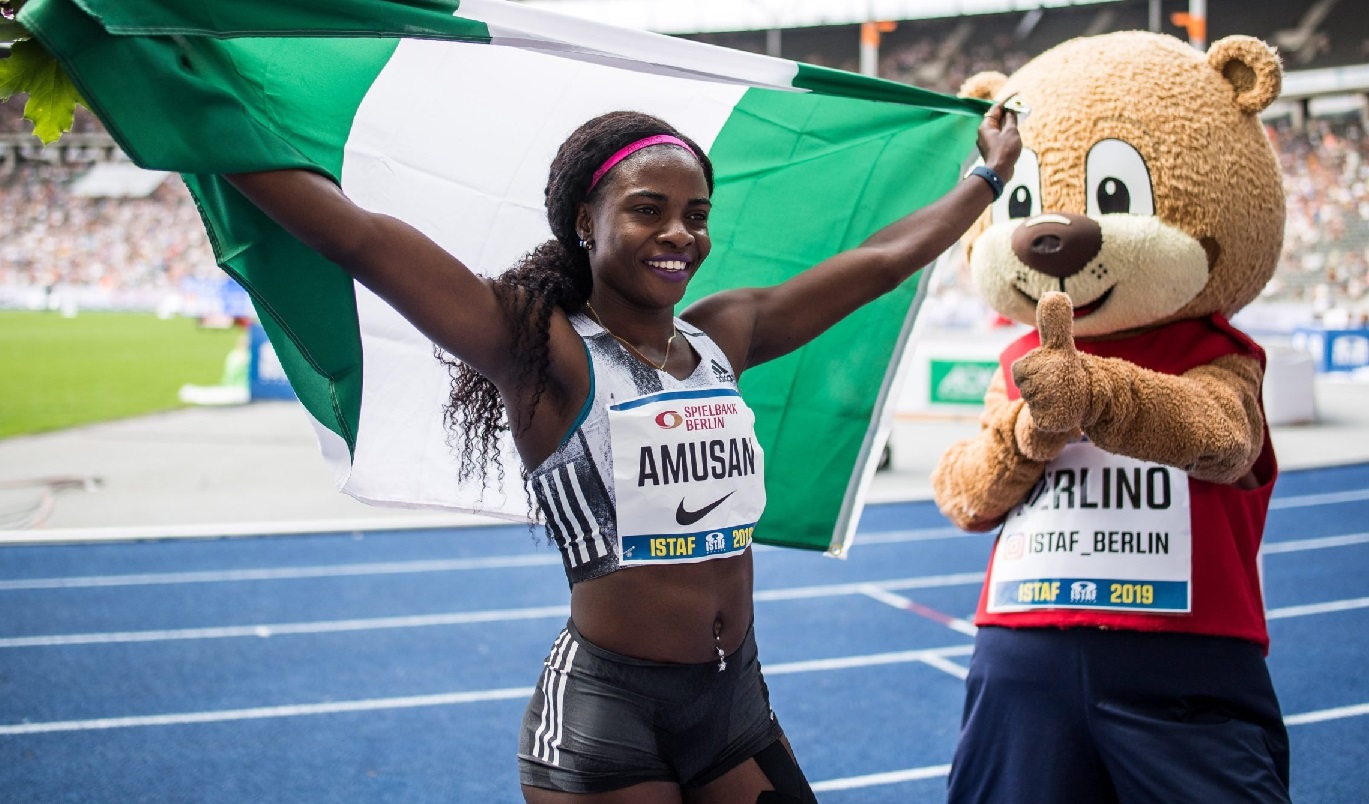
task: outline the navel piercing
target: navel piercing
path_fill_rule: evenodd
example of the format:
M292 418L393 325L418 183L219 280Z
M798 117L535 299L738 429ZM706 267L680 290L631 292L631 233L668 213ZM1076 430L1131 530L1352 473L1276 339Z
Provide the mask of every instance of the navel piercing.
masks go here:
M721 645L721 624L715 624L714 634L715 636L715 648L718 658L718 672L725 672L727 665L725 658L725 653Z

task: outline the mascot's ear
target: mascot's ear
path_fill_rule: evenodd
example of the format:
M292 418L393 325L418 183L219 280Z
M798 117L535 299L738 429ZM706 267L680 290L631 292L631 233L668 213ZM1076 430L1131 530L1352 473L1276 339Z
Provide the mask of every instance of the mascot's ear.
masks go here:
M975 98L983 100L992 100L1007 82L1007 78L1003 73L996 71L988 71L975 74L967 79L961 86L958 92L959 97Z
M1256 114L1267 108L1280 93L1282 74L1281 62L1274 49L1261 40L1247 36L1236 35L1224 38L1212 44L1207 54L1207 60L1210 66L1221 74L1235 89L1235 105L1246 115Z

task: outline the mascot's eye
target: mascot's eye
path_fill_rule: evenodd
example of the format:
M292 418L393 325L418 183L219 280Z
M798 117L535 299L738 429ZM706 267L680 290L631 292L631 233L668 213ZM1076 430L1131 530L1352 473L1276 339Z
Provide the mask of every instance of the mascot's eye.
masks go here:
M1017 220L1033 217L1041 214L1041 186L1039 161L1036 153L1028 148L1024 148L1014 168L1012 180L1006 185L1003 193L991 208L991 222L995 224L1010 220Z
M1008 198L1008 217L1012 219L1031 217L1033 199L1031 191L1026 186L1018 185L1012 189L1010 193L1004 191Z
M1130 212L1130 194L1125 184L1116 178L1108 177L1099 184L1096 201L1101 214L1124 213Z
M1090 149L1086 159L1087 205L1086 214L1092 217L1111 214L1153 215L1155 210L1151 178L1144 159L1136 148L1123 140L1106 139L1098 142Z

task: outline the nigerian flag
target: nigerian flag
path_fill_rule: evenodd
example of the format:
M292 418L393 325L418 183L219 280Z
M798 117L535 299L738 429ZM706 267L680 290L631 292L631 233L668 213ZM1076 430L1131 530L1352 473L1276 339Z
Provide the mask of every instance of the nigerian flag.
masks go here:
M958 179L985 105L874 79L657 35L608 27L493 0L30 0L19 20L61 61L90 105L131 158L144 167L182 172L200 207L220 265L248 290L294 389L317 424L322 450L341 490L363 501L386 505L443 507L520 518L528 514L515 457L507 450L509 488L459 486L441 415L449 381L429 342L384 303L265 217L217 174L307 167L330 176L361 206L409 221L478 272L495 275L548 236L542 192L554 150L572 129L596 114L623 108L658 115L699 142L716 164L712 255L692 283L687 301L724 288L778 283L941 195ZM758 415L758 436L767 456L769 506L755 533L760 542L844 552L873 472L886 398L920 297L912 280L795 353L746 373L740 389Z

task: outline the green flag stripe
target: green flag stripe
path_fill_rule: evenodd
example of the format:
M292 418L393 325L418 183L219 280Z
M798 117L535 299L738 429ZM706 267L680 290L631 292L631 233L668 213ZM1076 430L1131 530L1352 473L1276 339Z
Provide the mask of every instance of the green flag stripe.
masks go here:
M892 81L799 62L797 74L793 82L794 87L828 95L917 106L924 108L948 112L981 115L991 106L988 102L979 99L954 97Z
M327 37L367 36L425 38L470 41L489 41L489 32L484 24L454 15L460 4L455 0L303 0L229 0L225 2L186 3L182 0L73 0L108 32L124 35L189 35L219 38L252 36Z
M218 261L250 294L290 381L310 413L354 449L361 402L361 338L356 316L354 286L349 275L294 239L215 174L290 167L316 170L338 179L343 150L356 108L396 48L399 39L291 39L110 36L70 0L48 0L26 7L25 22L63 64L123 149L140 165L181 171L196 199ZM144 83L123 80L127 74L172 76L150 92Z
M686 303L734 285L742 275L750 285L765 285L780 281L840 251L860 244L877 229L941 196L959 179L962 159L972 150L980 109L961 106L950 113L900 104L871 105L862 101L753 89L744 94L710 150L717 174L714 208L726 212L710 221L714 247L707 266L691 282ZM833 540L832 523L840 518L852 469L856 466L876 412L874 407L918 287L914 278L895 291L865 307L798 352L746 372L741 390L758 415L758 437L766 451L768 504L755 536L762 543L825 550ZM766 525L772 522L786 522L784 533Z

